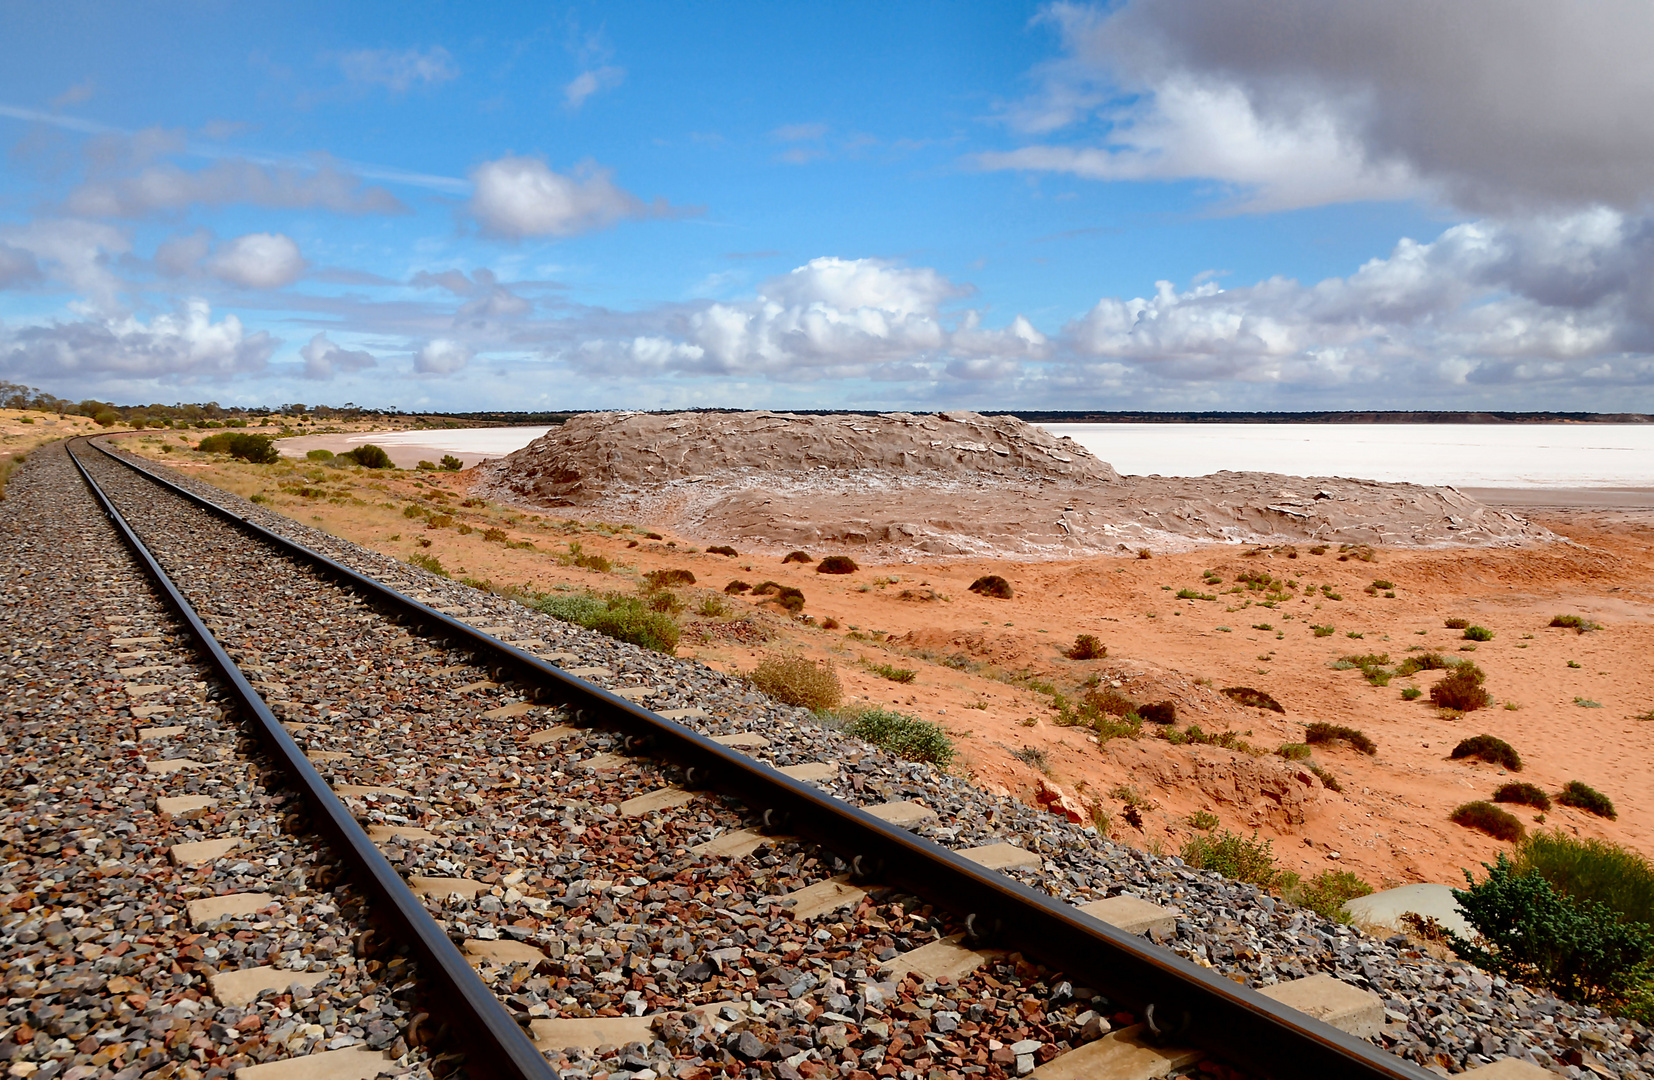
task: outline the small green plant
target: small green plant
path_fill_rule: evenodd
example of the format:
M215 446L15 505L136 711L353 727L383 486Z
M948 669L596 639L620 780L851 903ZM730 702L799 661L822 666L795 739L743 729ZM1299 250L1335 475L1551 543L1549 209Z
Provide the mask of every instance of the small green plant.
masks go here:
M1348 922L1350 918L1342 909L1344 903L1351 899L1369 895L1373 892L1372 886L1351 871L1326 870L1307 882L1302 882L1296 874L1284 874L1279 884L1283 897L1291 902L1310 909L1324 917L1335 921Z
M307 460L317 462L325 462L332 461L335 456L332 451L324 449L312 449L307 452L306 456Z
M711 554L716 554L728 557L737 557L739 553L733 547L726 545L715 545L707 547L706 551Z
M1618 818L1612 799L1580 781L1576 780L1568 783L1555 799L1558 804L1573 807L1603 818L1612 820Z
M1601 629L1601 625L1577 615L1556 615L1550 621L1548 625L1555 628L1570 628L1582 635L1588 632Z
M1377 590L1393 590L1395 587L1394 583L1383 579L1376 579L1371 583L1370 588Z
M1088 634L1078 634L1075 639L1074 644L1066 651L1066 655L1072 660L1091 660L1105 658L1107 654L1107 649L1096 636Z
M799 550L795 550L787 554L782 561L783 565L791 563L809 563L814 562L814 558L806 552Z
M837 707L842 699L842 687L832 660L817 662L797 654L785 654L764 659L748 676L755 687L767 695L786 704L806 707L815 710L828 710Z
M559 564L566 566L573 566L605 573L612 571L613 563L601 554L585 552L580 541L571 541L568 545L568 553L557 556ZM484 538L488 539L487 532Z
M1483 686L1486 674L1474 664L1467 661L1458 663L1449 674L1431 687L1430 694L1432 702L1441 707L1467 712L1486 707L1492 704L1492 696Z
M1450 754L1450 758L1456 760L1470 758L1501 766L1513 772L1522 771L1522 761L1513 747L1503 740L1488 734L1480 734L1464 739L1458 743Z
M1493 802L1526 805L1545 811L1551 810L1551 799L1540 787L1524 782L1512 782L1500 786L1493 795Z
M734 613L722 596L716 594L703 595L695 612L701 617L712 618L719 618L728 617Z
M1328 770L1318 764L1311 762L1309 768L1322 784L1324 788L1340 793L1343 790L1335 775Z
M764 581L750 591L753 596L774 596L774 602L788 612L795 614L801 611L805 605L805 597L801 590L772 581Z
M1274 625L1267 623L1260 623L1258 624L1252 624L1252 628L1263 631L1274 631Z
M969 591L991 598L1006 599L1012 598L1013 592L1011 585L1006 579L998 575L985 575L974 580L969 587Z
M393 463L384 449L374 444L365 443L348 452L337 455L337 458L358 466L371 469L382 469L395 468Z
M1343 742L1359 752L1369 755L1375 755L1377 748L1372 739L1357 729L1325 722L1317 722L1306 725L1305 743L1313 745Z
M1250 839L1224 830L1210 835L1192 837L1181 849L1180 856L1191 868L1214 871L1232 879L1258 885L1265 888L1275 885L1281 875L1274 862L1271 841L1259 838L1255 832Z
M1334 667L1359 668L1368 682L1375 686L1387 686L1393 674L1386 666L1390 661L1389 654L1375 654L1345 655L1335 662Z
M1284 743L1275 751L1276 755L1288 760L1306 760L1310 758L1312 753L1311 747L1305 743Z
M856 573L860 569L857 563L849 556L835 555L824 558L816 565L815 572L822 574L843 575Z
M1409 686L1402 689L1401 694L1402 699L1408 701L1412 701L1417 699L1422 696L1423 692L1420 688L1413 686Z
M1585 708L1602 708L1601 703L1581 697L1577 696L1573 698L1573 703L1577 706Z
M872 708L858 712L844 728L847 732L907 760L926 762L945 768L951 763L956 753L953 743L941 725L903 714L879 708Z
M1012 751L1012 756L1047 776L1051 775L1051 767L1047 753L1043 748L1031 747L1025 747Z
M1187 823L1189 827L1196 830L1208 832L1218 827L1220 820L1217 815L1205 810L1199 810L1189 816Z
M1176 596L1179 599L1197 599L1210 601L1214 601L1218 598L1212 594L1204 594L1194 590L1185 588L1177 591Z
M1438 653L1428 652L1404 658L1396 669L1396 675L1402 677L1410 676L1419 671L1428 670L1445 670L1454 666L1455 662L1450 661Z
M504 530L494 527L489 527L483 531L482 536L485 541L492 542L503 543L507 541L507 535Z
M1312 625L1311 630L1316 638L1329 637L1335 632L1335 628L1331 625Z
M1560 893L1573 899L1600 902L1612 909L1624 920L1654 925L1654 866L1636 852L1606 840L1574 837L1559 829L1537 832L1529 836L1514 855L1518 872L1540 874Z
M439 558L434 555L428 555L421 552L412 554L409 559L410 563L439 576L446 578L450 576L441 563Z
M464 466L462 459L451 454L446 454L440 460L439 466L441 470L458 472L462 470Z
M1576 661L1570 659L1567 663L1567 667L1571 669L1578 669L1582 667L1582 665Z
M752 589L752 586L748 583L739 579L735 579L726 584L723 590L726 594L737 595L748 592Z
M1468 619L1460 618L1450 618L1443 621L1445 628L1461 630L1468 628L1470 624Z
M422 471L435 471L437 467L435 463L427 460L422 459L416 462L415 470Z
M535 605L542 612L611 637L670 655L674 652L680 636L679 627L670 614L651 610L640 597L615 594L600 596L589 594L555 594L541 598Z
M676 586L685 586L697 584L695 575L690 571L682 569L663 569L645 573L644 578L646 587L652 590L668 588Z
M913 682L917 674L914 669L899 668L886 663L869 664L869 670L883 678L895 682L904 684Z
M1450 819L1453 823L1480 831L1499 840L1510 842L1520 841L1525 833L1520 821L1513 815L1489 802L1478 800L1461 805L1452 812Z
M1485 642L1493 639L1495 633L1488 628L1477 625L1473 625L1464 629L1463 638L1470 641Z

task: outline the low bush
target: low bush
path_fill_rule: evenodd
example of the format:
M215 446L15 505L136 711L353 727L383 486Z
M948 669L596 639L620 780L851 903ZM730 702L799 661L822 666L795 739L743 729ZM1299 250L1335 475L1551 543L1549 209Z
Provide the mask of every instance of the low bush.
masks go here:
M507 539L507 535L503 530L496 527L489 527L484 530L482 534L484 540L490 542L497 542L504 543Z
M439 465L441 470L446 471L460 471L464 468L462 459L450 454L442 456Z
M1488 628L1478 625L1473 625L1466 628L1463 633L1463 638L1470 641L1485 642L1493 639L1495 633Z
M385 449L368 442L348 452L337 455L337 458L365 468L374 469L395 468Z
M687 605L676 593L670 590L661 589L648 592L642 599L646 607L651 611L675 615L684 611Z
M953 761L956 751L946 731L941 725L911 716L880 708L870 708L857 712L845 726L846 732L907 760L926 762L945 768Z
M1624 920L1654 925L1654 867L1637 852L1605 840L1590 838L1576 838L1558 829L1537 832L1529 836L1515 854L1516 867L1520 872L1540 874L1560 893L1573 899L1600 902L1612 909Z
M1463 630L1470 626L1468 619L1460 618L1450 618L1443 621L1445 628Z
M333 460L335 456L332 451L324 449L312 449L307 452L306 457L308 461L325 462Z
M1043 748L1033 747L1023 747L1012 751L1012 756L1042 773L1049 776L1051 772L1051 766L1047 752Z
M1141 705L1136 710L1139 716L1145 721L1165 725L1175 724L1177 719L1177 710L1175 704L1168 700Z
M851 558L847 556L836 555L824 558L816 566L815 571L819 574L831 574L838 575L853 574L860 569L857 563Z
M202 439L196 448L202 452L225 453L234 458L257 464L271 464L281 459L271 436L251 434L240 432L225 432Z
M559 563L566 566L574 566L603 573L611 572L613 568L611 561L601 554L585 552L580 541L571 541L568 545L568 553L557 556ZM487 532L484 539L488 539ZM503 532L500 539L504 539Z
M1335 631L1334 626L1330 625L1314 625L1311 627L1313 635L1318 638L1331 636Z
M1197 724L1191 724L1187 729L1182 731L1170 726L1162 726L1155 732L1158 737L1174 745L1210 745L1249 754L1257 754L1258 750L1232 731L1207 733Z
M1588 1004L1609 1004L1630 996L1647 976L1648 963L1654 956L1654 932L1644 923L1623 921L1613 909L1595 900L1562 896L1541 873L1521 873L1502 852L1480 884L1466 871L1469 889L1452 891L1458 906L1482 940L1474 944L1453 935L1450 942L1457 955L1492 973L1552 991L1567 1000Z
M1412 701L1417 699L1422 696L1423 692L1420 688L1413 686L1407 686L1401 692L1401 696L1403 700Z
M1096 636L1088 634L1078 634L1072 646L1065 651L1068 658L1075 660L1089 660L1105 658L1107 654L1107 648L1103 646Z
M748 583L739 579L733 579L724 587L723 591L728 594L737 595L750 591L753 587Z
M1309 766L1311 771L1319 780L1326 789L1339 793L1343 790L1335 775L1321 766L1312 762Z
M1522 763L1518 754L1512 746L1503 740L1488 734L1480 734L1465 739L1458 743L1450 754L1451 759L1473 758L1504 767L1513 772L1522 771Z
M913 682L917 674L914 669L899 668L885 663L869 664L869 670L883 678L896 682L905 684Z
M1284 714L1284 708L1269 693L1250 687L1226 687L1220 692L1241 706L1265 709L1278 713Z
M1279 886L1284 898L1334 921L1349 922L1349 917L1342 909L1344 903L1351 899L1369 895L1373 892L1372 886L1350 871L1326 870L1307 882L1301 881L1296 874L1284 874Z
M654 590L678 586L695 585L696 581L695 575L690 571L682 569L663 569L645 573L644 578L647 588Z
M1438 653L1428 652L1404 658L1396 669L1396 675L1403 677L1409 676L1423 670L1445 670L1454 666L1454 662L1449 660Z
M1191 868L1214 871L1232 879L1255 884L1267 888L1276 884L1281 875L1274 862L1271 840L1259 838L1255 832L1250 839L1224 830L1211 835L1192 837L1181 849L1180 856Z
M1200 810L1190 815L1187 821L1188 826L1193 829L1201 831L1210 831L1220 825L1220 820L1214 813L1204 810Z
M408 561L412 564L444 578L450 576L437 556L421 553L412 554Z
M1555 628L1571 628L1581 635L1587 632L1601 629L1601 625L1577 615L1556 615L1551 620L1548 625Z
M1467 713L1492 704L1492 696L1484 688L1485 673L1473 663L1461 662L1445 677L1430 688L1430 696L1433 704Z
M787 554L782 560L783 565L791 563L803 563L807 564L814 561L813 557L806 552L800 550L796 550Z
M1534 807L1542 811L1550 811L1552 804L1551 799L1544 790L1532 784L1521 782L1512 782L1500 786L1493 795L1493 801L1499 803L1516 804Z
M1612 820L1617 818L1617 812L1610 798L1578 780L1569 782L1556 797L1556 802L1561 805L1573 807L1603 818Z
M805 605L805 597L801 590L772 581L764 581L751 590L753 596L774 596L774 602L784 609L795 614L801 611Z
M833 663L829 660L817 662L797 654L784 654L763 659L748 677L755 687L767 695L786 704L800 706L816 710L828 710L836 707L842 699L842 686Z
M728 557L737 557L739 553L733 547L726 545L709 546L706 550L708 553L721 555Z
M1453 823L1480 831L1499 840L1510 842L1520 841L1524 834L1523 826L1515 816L1487 801L1478 800L1461 805L1452 812L1450 819Z
M1344 655L1334 666L1347 665L1348 667L1359 668L1368 682L1376 686L1384 686L1388 684L1393 674L1385 665L1389 665L1390 659L1387 653L1381 654Z
M416 464L415 469L421 471L435 471L437 467L435 463L427 460L421 459Z
M1376 755L1376 745L1372 739L1357 729L1325 722L1317 722L1306 725L1305 740L1306 744L1329 744L1342 741L1359 752L1370 755Z
M1009 582L1001 576L995 575L988 575L977 578L969 587L969 591L991 598L1008 599L1012 598L1014 592Z
M650 610L642 598L615 594L605 596L554 594L537 601L536 608L557 618L580 625L613 638L670 655L674 652L681 633L676 622L669 613Z
M722 596L714 594L703 596L695 610L698 615L709 618L720 618L730 616L734 613Z
M1311 747L1304 743L1287 743L1282 745L1276 750L1277 755L1287 760L1306 760L1310 758L1312 753Z

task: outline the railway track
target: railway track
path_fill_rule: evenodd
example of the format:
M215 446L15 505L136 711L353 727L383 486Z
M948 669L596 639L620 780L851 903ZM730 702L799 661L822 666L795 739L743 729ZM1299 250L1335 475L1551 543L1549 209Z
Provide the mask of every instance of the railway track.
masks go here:
M169 700L138 735L147 773L184 787L223 757L246 758L231 720L258 739L262 798L281 809L252 827L214 812L176 862L203 857L201 925L253 936L277 909L333 908L346 923L327 935L344 955L271 964L203 957L196 996L222 1006L238 984L301 1019L323 994L292 982L296 971L324 990L344 967L368 979L373 1017L339 1031L339 1019L271 1050L267 1078L320 1074L278 1070L329 1067L338 1076L373 1076L380 1068L442 1074L463 1060L477 1076L831 1076L1146 1077L1172 1074L1423 1078L1427 1071L1307 1012L1369 1036L1387 1022L1384 1000L1294 961L1278 964L1267 996L1155 943L1185 934L1188 915L1131 895L1141 880L1086 880L1074 831L1042 831L1026 810L961 793L962 785L856 747L730 685L699 687L629 651L480 595L463 610L405 570L400 591L94 445L75 444L78 468L174 610L107 617L175 620L177 632L111 638L111 647L165 646L176 664L130 653L126 670L182 667L223 706L220 714L188 719ZM290 861L318 863L314 836L333 857L277 896L237 860L303 838ZM298 885L337 886L342 904ZM131 567L97 566L92 577L131 575Z

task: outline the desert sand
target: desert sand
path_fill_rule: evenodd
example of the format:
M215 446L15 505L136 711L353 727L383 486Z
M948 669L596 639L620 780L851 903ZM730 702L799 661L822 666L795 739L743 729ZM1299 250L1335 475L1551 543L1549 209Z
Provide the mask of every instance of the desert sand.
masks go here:
M725 671L745 671L778 650L834 661L851 701L878 703L945 725L961 750L955 768L984 784L1078 818L1105 817L1116 840L1174 853L1193 833L1188 816L1205 809L1227 829L1268 837L1287 870L1350 869L1376 886L1458 880L1505 846L1446 820L1453 808L1516 778L1552 791L1577 778L1611 796L1619 815L1611 821L1559 806L1546 815L1512 806L1526 824L1609 838L1654 856L1654 792L1646 766L1654 749L1654 676L1645 660L1654 644L1654 512L1634 504L1578 509L1488 508L1455 491L1380 484L1378 512L1348 497L1345 521L1384 523L1391 506L1411 507L1417 522L1364 549L1359 530L1321 544L1276 529L1209 542L1206 524L1240 482L1214 478L1186 508L1187 531L1140 542L1002 553L976 535L983 552L943 553L828 537L804 545L812 556L851 554L861 569L840 577L780 558L798 540L796 521L830 521L831 499L793 520L777 513L776 535L720 530L724 518L685 514L673 500L644 501L645 484L622 478L637 511L623 518L600 491L583 506L539 506L501 484L501 464L457 474L381 473L212 461L149 437L134 448L174 462L205 465L197 474L307 522L400 558L435 557L454 575L532 589L638 590L643 573L671 567L693 572L680 650ZM1180 731L1230 732L1263 753L1170 744L1147 725L1142 738L1098 741L1083 728L1058 726L1053 690L1072 699L1089 680L1143 702L1173 701ZM1428 704L1436 670L1377 686L1332 664L1348 654L1388 653L1397 662L1417 649L1474 661L1486 671L1494 706L1452 718ZM1372 757L1340 745L1316 747L1312 761L1338 780L1336 793L1305 767L1272 754L1318 720L1360 729L1378 744ZM1508 740L1525 760L1520 774L1447 756L1459 739L1483 732ZM722 585L734 579L798 586L808 598L802 620L759 598L724 596ZM1268 691L1285 712L1240 707L1219 691L1238 685ZM1236 579L1261 574L1293 585L1291 598L1272 602ZM1085 463L1093 478L1068 482L1064 496L1131 485ZM970 592L970 583L985 573L1006 577L1015 595L1001 601ZM1064 653L1080 633L1099 637L1107 658L1072 661ZM1014 477L975 485L984 500L1040 487ZM1492 640L1474 643L1442 624L1457 617L1493 630ZM1586 634L1547 626L1553 614L1578 614L1602 626ZM614 562L607 572L572 564L569 544ZM1272 478L1314 506L1321 481ZM1075 463L1029 454L1003 467L1050 469ZM889 520L927 520L901 491ZM443 510L446 525L404 516L413 505ZM1126 787L1143 803L1141 829L1126 820ZM891 682L874 665L913 670L911 683ZM728 615L694 614L712 599L728 604ZM484 540L487 527L530 550ZM698 488L703 472L664 481ZM707 545L733 545L736 557L707 553ZM954 512L967 526L988 516Z

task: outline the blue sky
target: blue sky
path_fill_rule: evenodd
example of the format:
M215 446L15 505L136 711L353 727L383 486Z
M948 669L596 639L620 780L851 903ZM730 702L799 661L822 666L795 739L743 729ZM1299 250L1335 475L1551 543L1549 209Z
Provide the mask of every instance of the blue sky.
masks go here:
M1646 6L1606 2L1590 11L1524 0L1359 7L1314 1L1114 4L524 5L497 10L455 5L4 4L0 13L0 379L117 401L364 402L418 409L722 406L928 408L1510 408L1654 411L1653 83L1634 47L1654 26Z

